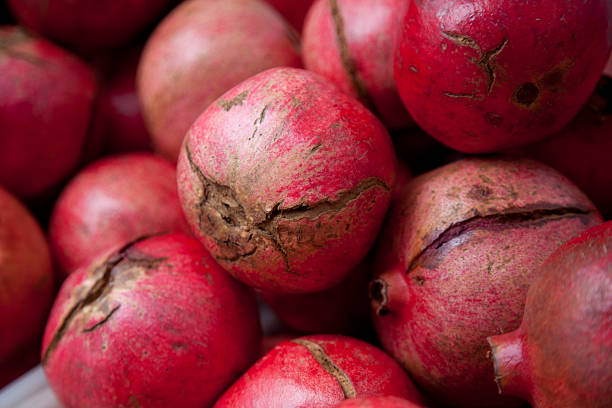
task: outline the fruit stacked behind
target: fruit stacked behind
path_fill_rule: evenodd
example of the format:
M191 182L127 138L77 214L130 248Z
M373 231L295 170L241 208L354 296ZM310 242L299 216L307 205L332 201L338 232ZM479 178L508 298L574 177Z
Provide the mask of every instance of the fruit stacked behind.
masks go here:
M378 406L545 407L612 406L612 272L611 247L612 180L607 161L612 151L611 75L606 66L612 47L612 8L607 0L482 1L341 0L271 1L256 0L114 1L8 1L0 32L0 354L0 387L39 361L56 396L67 407L173 406L290 407ZM261 333L260 310L272 308L278 321Z

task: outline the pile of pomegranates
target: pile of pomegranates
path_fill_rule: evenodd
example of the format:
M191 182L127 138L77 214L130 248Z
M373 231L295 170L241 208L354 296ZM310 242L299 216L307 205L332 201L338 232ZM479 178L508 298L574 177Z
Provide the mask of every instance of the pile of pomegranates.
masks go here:
M608 0L184 0L80 0L10 0L0 7L0 69L0 389L39 363L59 404L67 408L170 407L332 408L379 407L383 408L612 407L612 174L608 160L612 155L612 3Z

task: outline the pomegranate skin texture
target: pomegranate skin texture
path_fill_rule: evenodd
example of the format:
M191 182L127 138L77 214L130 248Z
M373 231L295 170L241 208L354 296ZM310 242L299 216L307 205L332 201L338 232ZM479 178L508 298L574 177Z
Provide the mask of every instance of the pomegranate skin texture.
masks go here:
M353 398L345 400L336 406L335 408L422 408L423 406L395 396L372 396L368 397Z
M536 275L536 270L555 249L573 236L602 221L595 207L569 180L545 165L526 159L500 158L473 158L458 161L417 177L402 190L402 199L394 203L378 245L375 266L377 278L369 285L374 324L383 348L402 364L417 384L438 402L458 407L497 407L519 405L520 401L498 395L490 362L486 357L487 337L514 329L519 326L528 287Z
M182 3L167 16L155 30L147 42L141 60L137 77L137 85L146 123L151 134L155 151L172 161L177 159L183 138L195 119L222 94L240 82L266 69L278 66L301 66L299 41L292 27L270 6L261 0L187 0Z
M261 332L254 293L227 275L196 240L183 234L169 234L136 241L108 254L88 267L78 269L64 283L55 301L43 338L42 364L50 386L65 407L118 407L135 406L158 407L197 407L210 406L221 392L259 356Z
M0 275L2 284L0 286L0 368L7 369L4 363L12 361L17 354L26 352L28 345L34 344L44 327L48 311L53 299L54 279L50 252L42 230L28 210L10 193L0 187Z
M602 408L612 406L612 257L612 221L592 228L567 243L556 251L541 268L539 276L529 289L522 323L517 330L489 338L495 369L495 377L501 393L519 396L528 400L534 408L572 408L577 407Z
M19 23L42 35L78 51L90 54L96 51L126 44L136 35L163 13L175 0L69 0L7 0L8 5Z
M44 39L31 36L17 26L2 26L0 30L0 69L3 74L0 78L0 184L22 199L30 199L47 191L63 180L78 163L90 119L96 86L94 75L86 65L75 57Z
M578 185L594 203L606 219L612 219L612 173L609 169L610 158L612 155L612 77L603 76L600 81L595 91L588 102L572 122L561 131L542 141L526 146L520 150L524 154L542 161L564 174Z
M399 98L393 75L393 54L396 38L401 26L402 20L410 2L405 0L317 0L311 8L304 26L302 53L305 67L327 78L345 92L361 101L384 122L387 127L398 128L415 124Z
M82 170L64 189L55 204L49 224L49 236L50 244L62 278L66 276L81 265L88 264L97 256L111 248L125 244L143 235L165 232L189 232L189 227L186 222L179 203L176 184L175 167L164 159L149 153L132 153L103 158Z
M278 408L309 407L318 408L333 407L347 398L374 395L391 395L401 397L419 403L421 397L407 375L393 359L372 345L353 338L333 335L317 335L303 337L281 343L260 359L239 378L217 401L213 408L254 407Z
M559 130L573 118L588 99L602 73L612 46L611 18L607 0L546 0L523 2L512 0L478 0L467 2L463 0L433 0L429 1L412 1L404 20L395 53L394 76L402 100L416 122L428 133L451 148L467 153L481 153L498 151L540 139Z
M179 195L184 212L195 234L223 267L238 279L260 290L283 293L310 293L327 289L342 281L364 257L374 242L388 207L397 166L391 140L383 125L363 106L314 73L295 68L275 68L256 75L230 90L207 109L196 121L186 137L177 168Z
M274 7L290 23L301 33L305 17L309 9L313 2L313 0L264 0Z

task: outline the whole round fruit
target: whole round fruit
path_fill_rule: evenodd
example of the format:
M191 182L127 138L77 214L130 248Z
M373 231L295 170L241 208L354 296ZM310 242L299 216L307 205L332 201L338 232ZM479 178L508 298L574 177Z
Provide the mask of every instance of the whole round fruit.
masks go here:
M601 408L612 407L612 220L602 225L594 227L568 242L554 253L542 267L539 276L529 289L523 320L520 327L512 332L489 338L495 369L495 377L501 393L519 396L528 400L536 408L561 407L586 407Z
M228 276L196 240L183 234L170 234L132 242L72 274L63 285L57 297L45 330L42 351L42 365L50 386L65 407L197 407L210 406L224 389L257 358L260 350L261 332L254 293Z
M450 164L415 178L402 191L402 199L394 203L378 247L374 266L379 276L370 284L375 327L384 349L400 362L415 381L436 401L458 407L497 407L520 404L519 400L498 396L490 362L486 357L488 336L515 329L520 323L528 287L537 275L537 269L558 246L584 230L601 222L601 217L589 199L563 176L545 165L526 159L496 158L470 158Z
M238 279L261 290L291 293L310 293L326 289L340 282L361 260L372 246L387 210L395 177L396 163L390 138L382 124L360 104L314 73L294 68L275 68L250 78L223 95L198 118L187 135L177 166L180 199L186 216L194 232L223 267Z
M15 356L26 351L28 346L32 345L43 330L48 311L53 299L54 277L49 249L41 228L25 207L4 189L0 188L0 325L1 329L0 344L0 367L3 367L5 362L13 360Z
M388 127L395 128L404 127L413 124L410 114L406 111L398 94L393 77L393 51L402 20L410 2L405 0L317 0L310 9L304 28L302 53L305 67L327 78L345 92L358 99L377 115Z
M8 5L20 24L42 35L78 51L90 54L101 49L113 48L125 44L163 13L175 0L59 0L7 0Z
M149 153L133 153L103 158L82 170L64 189L55 204L51 217L49 228L50 244L63 278L83 264L88 264L97 256L111 248L122 245L143 235L163 232L188 231L189 229L181 210L177 192L175 170L174 166L166 160Z
M63 180L78 163L89 124L96 85L93 74L83 62L44 39L31 36L16 26L0 26L0 69L3 74L0 79L0 184L21 198L30 198L40 195Z
M303 337L281 343L275 347L244 373L219 399L214 406L216 408L253 406L251 407L281 408L316 407L320 408L333 407L345 399L373 395L391 395L401 397L417 403L421 397L407 375L393 359L377 348L365 342L348 337L328 335L319 335Z
M415 120L428 133L451 148L468 153L492 152L537 140L559 130L573 118L588 99L602 72L612 48L611 9L607 0L544 0L524 2L513 0L432 0L428 1L412 1L404 21L395 55L394 74L400 96Z
M145 120L150 131L156 152L173 161L177 159L183 138L195 119L218 97L233 86L257 73L276 66L297 66L301 64L298 40L293 30L272 7L259 0L186 0L170 13L155 30L147 42L140 63L137 82Z

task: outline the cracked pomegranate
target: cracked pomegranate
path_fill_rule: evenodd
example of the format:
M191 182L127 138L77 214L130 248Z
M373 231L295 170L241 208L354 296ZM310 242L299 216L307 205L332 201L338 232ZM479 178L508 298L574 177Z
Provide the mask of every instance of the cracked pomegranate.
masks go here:
M2 26L0 30L0 112L0 184L21 198L31 198L47 192L69 174L78 163L90 119L96 84L93 74L83 62L46 40L32 36L16 26Z
M227 390L215 404L214 408L254 407L281 408L316 407L321 408L334 407L345 399L371 395L389 395L401 397L417 403L422 398L402 368L390 357L372 345L353 338L329 335L318 335L303 337L281 343L260 359Z
M42 230L30 213L16 198L0 187L0 326L1 330L0 341L0 368L6 369L5 363L11 362L18 354L26 352L29 346L33 347L44 326L46 317L53 298L54 279L50 253Z
M393 77L393 53L396 37L409 2L405 0L318 0L313 5L308 15L303 32L303 56L305 67L324 76L345 92L361 101L389 127L394 128L412 125L413 121L400 100Z
M58 398L65 407L118 407L135 406L158 407L197 407L210 406L224 389L257 358L260 348L261 332L254 293L227 275L196 240L183 234L170 234L132 242L102 258L88 267L79 269L66 280L55 301L43 338L42 363L48 382Z
M430 0L426 1L412 1L403 23L394 61L394 75L401 98L417 123L431 135L451 148L468 153L492 152L534 141L559 130L569 122L589 98L606 63L612 46L611 15L607 0L545 0L526 2L499 0L492 1Z
M525 398L536 408L566 408L575 407L606 408L612 405L612 220L602 225L590 229L558 249L546 262L528 292L523 320L520 327L513 332L489 338L495 366L495 375L501 393Z
M63 279L78 267L89 263L102 252L147 234L190 231L184 218L178 198L174 165L150 153L132 153L103 158L82 170L64 189L55 204L51 217L49 228L49 238L51 247Z
M172 4L174 0L75 0L7 0L7 4L16 18L21 24L38 33L76 50L90 54L97 51L124 45L156 19Z
M261 290L292 293L310 293L326 289L340 282L362 259L373 244L388 207L396 171L396 162L390 138L382 124L360 104L314 73L294 68L278 68L266 71L245 81L222 96L197 119L187 135L177 168L181 204L192 229L221 265L238 279Z
M293 30L272 7L260 0L189 0L182 3L165 18L148 39L141 59L137 80L144 116L150 132L156 152L173 161L177 159L185 134L193 122L215 99L235 85L255 74L276 66L301 66L299 41Z
M520 401L498 395L490 362L486 357L487 337L515 329L520 323L528 287L537 275L537 269L558 246L589 227L601 223L601 217L591 202L567 179L549 167L531 160L503 158L471 158L450 164L413 179L402 192L402 198L394 204L377 248L377 279L370 284L375 327L384 348L404 366L415 381L437 401L459 407L495 407L519 405Z

